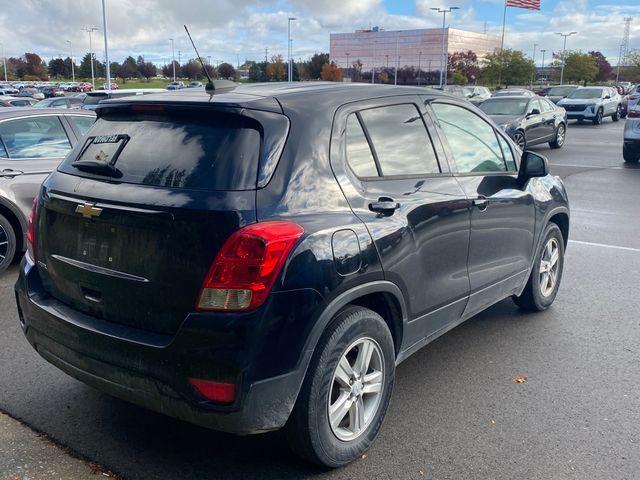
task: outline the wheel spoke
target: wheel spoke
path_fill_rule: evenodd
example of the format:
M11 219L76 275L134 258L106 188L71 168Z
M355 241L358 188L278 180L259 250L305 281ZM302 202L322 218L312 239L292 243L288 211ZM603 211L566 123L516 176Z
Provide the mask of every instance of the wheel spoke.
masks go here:
M351 407L349 410L349 418L350 430L354 433L359 433L365 425L364 412L364 407L362 397L358 397L356 400L351 403Z
M329 420L332 427L336 429L345 417L349 411L351 407L352 403L348 392L344 391L340 395L336 401L330 406L329 413Z
M375 371L370 374L366 375L363 379L363 387L362 392L363 394L376 393L382 391L382 384L383 374L379 371Z
M555 266L559 258L559 249L555 248L554 247L550 260L550 266L553 267Z
M338 383L344 387L349 388L350 386L350 381L354 377L354 372L346 357L342 356L335 373L335 379Z
M373 352L373 346L370 341L366 340L359 346L358 354L353 369L361 377L365 375L369 367L369 366Z

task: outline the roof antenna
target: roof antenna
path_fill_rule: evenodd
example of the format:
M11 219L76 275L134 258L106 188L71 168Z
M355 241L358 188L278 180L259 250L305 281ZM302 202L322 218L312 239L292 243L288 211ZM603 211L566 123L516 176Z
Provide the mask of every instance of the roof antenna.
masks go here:
M190 40L198 58L202 66L203 71L208 80L208 82L205 87L206 92L212 93L215 89L214 84L206 68L200 55L199 54L186 25L184 25L185 30Z

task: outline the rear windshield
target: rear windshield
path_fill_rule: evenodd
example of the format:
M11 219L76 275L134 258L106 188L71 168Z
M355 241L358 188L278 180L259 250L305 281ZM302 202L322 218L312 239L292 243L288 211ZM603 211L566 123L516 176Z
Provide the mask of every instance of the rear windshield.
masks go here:
M66 173L93 178L103 178L112 181L144 185L203 190L247 190L256 188L257 174L261 143L261 135L257 123L237 115L217 114L215 119L175 114L170 116L152 115L141 115L111 116L99 118L87 134L83 144L65 159L58 170ZM101 174L73 166L74 161L110 162L117 171L117 175Z
M577 87L570 86L568 87L553 87L546 93L550 96L566 96L570 94L574 89L575 91Z
M488 115L524 115L529 101L528 99L512 98L506 98L502 99L488 99L478 107Z
M107 94L102 94L98 95L87 95L81 102L85 105L97 105L99 102L108 98Z

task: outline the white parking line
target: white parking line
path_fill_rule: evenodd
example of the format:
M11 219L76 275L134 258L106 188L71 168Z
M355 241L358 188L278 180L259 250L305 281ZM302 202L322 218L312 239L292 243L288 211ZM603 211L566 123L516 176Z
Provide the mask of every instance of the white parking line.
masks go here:
M596 247L615 249L640 253L640 248L636 248L619 246L613 245L605 244L590 242L575 240L569 240L569 243L572 243L584 245Z

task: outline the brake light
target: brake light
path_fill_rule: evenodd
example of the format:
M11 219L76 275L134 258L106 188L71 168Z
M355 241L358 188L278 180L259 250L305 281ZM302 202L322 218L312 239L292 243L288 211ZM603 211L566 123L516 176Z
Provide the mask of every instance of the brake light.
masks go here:
M38 197L36 196L33 201L32 209L28 220L27 227L27 248L31 258L35 260L36 247L35 226L36 216L38 204Z
M216 402L223 403L232 403L235 399L235 385L233 384L211 381L194 378L190 378L189 381L203 397Z
M272 221L250 225L234 233L224 244L211 265L203 283L196 306L198 310L241 311L254 309L262 305L268 296L275 281L293 247L305 231L302 227L292 222L282 221Z
M634 109L627 111L627 117L630 118L640 118L640 110Z

